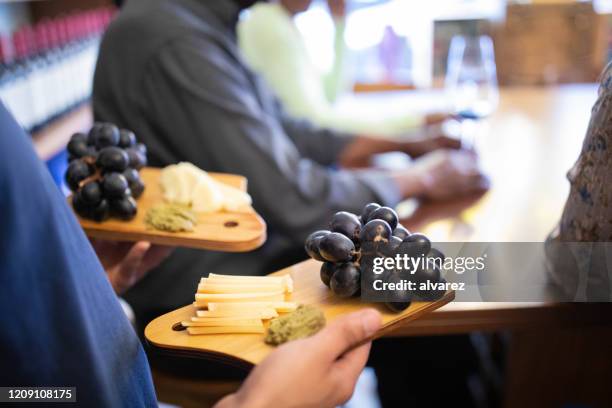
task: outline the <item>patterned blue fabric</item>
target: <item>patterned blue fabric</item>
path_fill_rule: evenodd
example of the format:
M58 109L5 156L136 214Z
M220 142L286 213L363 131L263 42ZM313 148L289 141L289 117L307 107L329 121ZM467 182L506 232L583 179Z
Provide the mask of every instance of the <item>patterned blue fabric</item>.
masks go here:
M137 337L122 311L114 293L93 250L63 197L44 166L36 157L28 137L19 127L4 107L0 105L0 386L75 386L78 406L95 407L152 407L157 405L147 360Z

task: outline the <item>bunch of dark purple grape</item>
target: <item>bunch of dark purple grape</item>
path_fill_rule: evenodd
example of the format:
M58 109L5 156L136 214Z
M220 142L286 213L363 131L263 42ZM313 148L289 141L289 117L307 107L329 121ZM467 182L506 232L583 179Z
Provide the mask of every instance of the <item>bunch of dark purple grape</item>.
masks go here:
M88 134L76 133L72 136L67 148L69 155L69 165L65 175L65 181L73 193L72 200L73 208L80 216L100 222L106 220L112 215L124 220L131 220L137 214L137 205L135 200L144 192L145 186L139 175L139 170L147 164L147 150L144 144L138 143L133 132L118 127L109 123L95 123Z
M439 268L428 262L423 262L421 267L413 273L403 270L393 269L379 275L373 273L374 259L378 257L386 258L406 254L412 257L436 258L439 266L444 263L444 254L431 246L430 240L422 234L410 232L399 223L398 215L393 209L371 202L364 207L360 216L344 211L336 213L332 218L329 229L314 232L306 239L305 250L311 258L323 262L320 272L322 282L331 289L334 294L340 297L351 297L361 295L366 299L368 294L363 292L371 290L374 279L380 279L387 282L413 281L418 287L421 282L445 283ZM434 289L432 290L393 290L384 292L384 302L391 310L396 312L406 309L413 300L433 301L441 297L446 291Z

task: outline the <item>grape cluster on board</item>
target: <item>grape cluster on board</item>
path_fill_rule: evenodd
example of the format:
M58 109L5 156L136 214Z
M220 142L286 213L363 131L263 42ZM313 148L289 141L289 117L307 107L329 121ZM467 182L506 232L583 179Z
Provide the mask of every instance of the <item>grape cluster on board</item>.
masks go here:
M144 144L138 143L133 132L125 129L120 129L111 123L95 123L88 133L75 133L69 142L67 148L69 155L69 163L65 176L65 181L73 193L72 200L73 208L80 216L100 222L106 220L112 215L124 220L131 220L137 214L137 205L135 200L144 192L145 186L139 175L139 170L147 164L147 150Z
M444 255L438 250L431 247L431 242L425 235L411 232L401 225L397 214L393 209L369 202L363 209L359 216L345 211L336 213L332 218L328 230L319 230L309 235L305 243L305 250L311 258L323 262L320 272L322 282L331 289L334 294L340 297L349 297L361 295L361 290L372 290L372 283L376 278L386 282L412 281L418 286L422 282L445 283L438 267L428 262L423 262L421 267L412 273L408 271L394 269L381 274L373 274L374 259L378 257L394 257L398 254L407 254L412 257L436 258L441 265L444 261ZM400 311L406 309L413 299L431 301L440 298L445 292L441 290L389 290L384 293L386 305L393 311ZM362 287L362 277L365 283Z

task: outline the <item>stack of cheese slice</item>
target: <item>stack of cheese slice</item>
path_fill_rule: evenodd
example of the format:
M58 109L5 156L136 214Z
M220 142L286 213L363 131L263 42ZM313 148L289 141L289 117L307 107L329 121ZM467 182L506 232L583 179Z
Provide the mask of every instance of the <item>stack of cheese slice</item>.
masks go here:
M186 327L189 334L255 333L264 333L264 321L276 317L281 313L287 313L296 309L298 305L285 299L293 292L293 281L289 275L274 277L259 277L210 274L208 278L202 278L195 296L196 316L192 317L190 321L183 321L182 325Z

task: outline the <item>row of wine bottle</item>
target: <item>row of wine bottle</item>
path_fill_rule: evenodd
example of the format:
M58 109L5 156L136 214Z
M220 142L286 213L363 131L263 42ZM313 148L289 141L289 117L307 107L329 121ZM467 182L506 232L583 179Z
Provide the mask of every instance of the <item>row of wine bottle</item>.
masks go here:
M43 20L33 25L24 26L9 35L0 37L0 98L25 130L32 131L45 125L89 98L92 90L92 83L101 35L109 24L115 12L115 8L100 8L57 18Z

